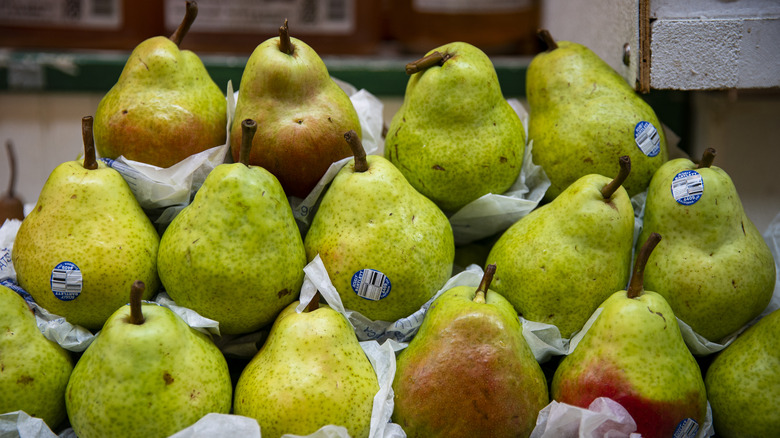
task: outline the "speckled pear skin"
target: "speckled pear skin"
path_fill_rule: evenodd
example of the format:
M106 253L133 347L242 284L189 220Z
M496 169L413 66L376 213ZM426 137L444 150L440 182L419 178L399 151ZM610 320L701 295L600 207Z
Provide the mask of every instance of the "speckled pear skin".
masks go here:
M683 341L674 313L661 295L647 290L635 298L628 298L625 290L616 292L601 304L602 312L581 340L576 349L561 361L552 379L551 394L554 400L585 408L597 397L608 397L618 402L630 413L637 424L637 432L648 438L670 438L678 424L686 418L693 418L701 428L706 417L707 395L699 366Z
M45 338L38 328L33 313L23 298L7 287L0 285L0 395L0 413L12 412L21 410L34 417L42 418L53 431L66 418L65 401L65 389L74 365L71 355L56 343Z
M134 281L141 280L146 284L144 299L149 299L157 290L160 284L157 272L158 233L138 203L126 182L119 173L100 162L95 170L84 169L80 160L62 163L53 170L42 189L35 207L21 224L15 240L12 256L19 284L43 307L54 314L65 317L67 321L93 331L99 330L110 315L118 308L128 302L127 290ZM52 268L65 261L73 262L81 271L83 280L82 292L73 301L62 301L52 293L50 281Z
M716 342L735 332L757 316L767 307L775 287L775 263L768 245L745 213L734 184L726 172L716 166L696 170L703 178L703 196L694 204L687 206L677 203L672 195L671 182L680 171L696 169L696 165L686 159L675 159L664 165L653 178L648 191L643 226L638 242L642 242L653 231L665 236L650 256L644 275L646 287L664 296L678 317L707 339Z
M731 344L718 354L708 368L705 379L710 404L712 408L715 431L720 438L756 438L773 436L780 428L780 419L777 409L780 404L780 327L780 311L776 310L764 317L744 332Z
M122 155L129 159L166 168L194 154L213 147L225 144L227 135L227 116L225 95L212 79L196 54L187 50L179 50L178 46L167 37L157 36L141 42L131 53L117 82L101 100L95 113L94 132L96 150L102 157L115 158Z
M431 50L452 55L442 66L434 66L410 76L402 105L394 116L389 127L385 145L385 156L400 170L415 189L427 196L445 211L456 211L470 202L488 193L500 194L506 192L516 180L521 170L525 145L525 130L519 117L503 97L493 64L486 54L476 47L464 42L453 42Z
M393 387L395 398L393 421L400 425L409 437L528 437L535 426L538 413L549 401L546 379L524 338L517 314L509 302L492 290L487 291L484 303L474 302L476 287L459 286L449 290L438 297L429 308L418 332L409 344L398 356Z
M222 334L239 334L255 331L271 323L280 311L298 297L304 276L303 269L307 262L301 235L284 191L276 178L262 167L234 163L219 165L209 174L190 205L184 208L173 220L162 236L158 258L159 274L166 291L177 304L193 309L204 316L218 321Z
M653 173L668 159L667 142L661 124L653 110L618 73L585 46L567 41L559 41L557 49L537 54L529 64L526 81L526 92L529 108L528 131L529 141L533 140L533 158L535 163L542 166L552 183L545 195L545 200L552 200L581 176L593 173L614 177L619 173L618 157L625 155L630 157L632 169L624 185L630 197L642 192L647 188ZM660 138L660 153L654 157L647 157L636 144L634 130L639 121L649 121L658 131Z
M319 254L334 286L339 293L344 306L373 320L394 321L414 313L437 292L451 276L455 253L453 232L446 216L435 204L415 190L389 161L380 156L368 155L369 169L365 172L354 172L354 160L349 161L336 176L324 196L304 240L308 261ZM391 284L390 292L385 298L375 301L359 297L351 285L353 275L363 269L375 269L386 275Z
M274 324L264 345L242 372L235 390L234 413L256 419L260 425L263 438L279 437L286 433L308 435L329 424L345 427L353 438L368 438L374 396L380 390L375 372L359 343L351 325L341 314L324 305L313 311L296 312L297 301L281 312Z
M144 304L141 309L146 320L138 326L129 322L130 306L124 306L115 312L76 364L66 389L66 406L71 425L79 438L118 436L129 437L166 437L194 423L209 412L229 414L232 400L232 385L225 357L208 336L190 327L169 309L155 304Z
M604 176L592 174L581 177L553 201L538 208L518 221L503 233L488 254L487 264L495 263L498 268L491 287L506 298L526 319L556 325L563 337L568 338L582 327L597 307L616 290L624 288L630 278L634 221L633 207L625 190L621 186L606 203L600 191L612 180Z
M324 63L316 52L302 40L290 38L295 49L291 56L279 50L279 36L262 42L249 57L241 81L240 93L236 102L234 122L231 128L231 150L234 161L238 161L242 133L241 121L248 118L255 119L258 125L248 163L264 167L277 177L288 195L305 199L333 162L351 156L351 150L343 138L345 132L353 130L361 137L361 127L355 108L346 93L332 80Z

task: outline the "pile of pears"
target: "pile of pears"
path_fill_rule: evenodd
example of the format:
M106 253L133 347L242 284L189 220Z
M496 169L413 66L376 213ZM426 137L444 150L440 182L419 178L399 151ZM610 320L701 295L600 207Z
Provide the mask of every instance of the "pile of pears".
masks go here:
M365 155L357 112L312 47L291 36L286 20L277 36L259 44L246 63L234 115L227 114L226 99L195 53L178 48L197 15L197 3L187 1L187 15L172 37L155 37L139 44L93 116L82 117L84 156L57 166L48 178L33 209L22 222L11 253L20 291L0 288L0 413L20 410L43 420L53 431L70 426L79 437L126 436L167 437L214 413L255 418L264 437L310 434L327 425L341 426L353 438L377 434L376 403L383 403L377 370L363 349L350 313L381 324L419 322L417 332L398 347L392 389L392 420L410 437L531 436L540 411L553 400L586 409L599 396L617 400L631 415L642 437L693 436L705 426L709 406L718 436L766 436L780 429L776 412L764 410L780 402L780 315L763 316L775 289L775 262L766 243L745 213L731 178L713 163L716 152L708 149L700 159L669 159L663 127L653 111L616 72L585 46L539 34L548 48L530 63L526 83L529 109L528 130L504 98L492 62L479 48L459 41L444 45L405 66L409 77L404 102L388 128L383 155ZM519 179L526 145L533 140L533 160L543 167L552 184L542 205L493 237L478 267L480 282L451 287L457 250L449 216L483 195L504 193ZM220 146L229 147L228 161L213 168L191 200L164 230L152 223L123 176L105 163L118 156L166 168L206 149ZM83 352L68 351L42 335L33 312L38 306L95 335ZM551 360L536 358L522 322L544 323L573 345L568 354ZM321 261L342 303L300 302L307 264ZM320 198L310 224L303 226L293 217L291 198L306 198L332 163L347 158ZM177 304L219 324L217 333L193 328L177 313L152 301L164 292ZM728 345L710 358L693 356L680 331L683 323L707 341ZM242 336L263 333L250 357L233 358L218 347ZM647 192L642 228L636 237L633 195Z

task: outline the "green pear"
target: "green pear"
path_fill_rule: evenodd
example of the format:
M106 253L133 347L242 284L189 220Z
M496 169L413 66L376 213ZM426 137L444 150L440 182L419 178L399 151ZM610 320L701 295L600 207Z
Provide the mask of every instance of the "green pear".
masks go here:
M780 431L780 417L776 408L780 405L780 324L780 311L775 310L750 327L716 356L706 372L705 383L712 410L715 429L719 437L728 438L736 437L745 438L769 437Z
M38 329L34 315L25 300L14 291L4 286L0 286L0 395L0 413L12 412L22 410L31 416L43 419L53 431L66 418L65 399L65 390L74 365L70 354L56 343L46 338Z
M707 395L699 366L683 340L673 311L661 295L643 288L643 274L648 257L662 237L654 232L647 240L638 254L629 288L614 293L599 306L600 313L574 349L561 362L555 372L551 387L552 398L557 401L585 408L598 397L608 397L619 403L631 414L637 425L637 432L646 438L671 438L679 426L697 428L704 424L707 412Z
M82 120L85 151L84 159L62 163L53 170L42 189L36 205L22 223L16 236L12 256L19 284L44 308L74 324L93 330L99 330L110 315L127 301L127 285L140 278L147 286L145 299L150 299L159 286L157 270L158 233L137 201L125 180L117 171L96 160L92 132L92 117L86 116Z
M525 130L519 117L503 97L494 67L487 55L475 46L462 42L453 42L432 50L423 58L407 65L408 81L402 105L391 121L385 142L385 156L399 169L414 188L429 198L445 211L456 211L473 200L490 193L501 194L508 190L516 180L521 170L525 145Z
M393 164L381 156L372 155L367 157L355 133L350 131L345 136L356 156L340 170L323 196L304 241L308 261L319 255L345 307L374 320L394 321L414 313L437 292L451 276L455 253L453 232L447 217L433 202L415 190Z
M517 314L511 304L499 294L488 288L496 267L489 264L479 287L459 286L445 291L430 306L417 333L407 347L398 356L393 387L395 398L393 421L399 424L409 437L528 437L535 426L538 413L549 402L546 378L524 338Z
M95 116L95 137L97 150L102 157L115 158L121 155L129 159L162 167L168 167L196 153L226 143L227 119L225 95L211 78L199 57L191 51L179 49L179 44L197 15L197 3L188 1L186 15L181 25L171 37L157 36L143 41L132 51L116 83L100 101Z
M78 438L119 436L126 437L166 437L194 423L208 413L229 413L232 399L232 385L226 359L208 336L190 327L169 309L152 303L142 303L143 282L132 283L130 305L121 307L112 315L76 364L66 389L66 406L71 425Z
M769 247L745 212L733 182L724 170L711 165L716 151L709 148L698 166L688 159L675 159L662 166L652 179L647 196L640 241L654 231L668 237L651 256L645 277L646 286L664 296L678 317L699 334L715 343L732 334L756 317L767 307L775 287L775 263Z
M306 197L333 163L350 155L350 150L341 137L347 130L355 130L360 136L361 128L357 113L347 95L331 78L323 61L311 47L299 39L290 38L286 20L279 37L271 38L258 45L249 58L242 76L240 91L236 104L234 120L255 119L259 126L249 160L250 164L262 166L276 176L287 194L302 198ZM239 124L234 122L230 135L233 159L238 160L241 131Z
M632 173L623 185L631 197L646 190L654 172L668 159L667 143L661 124L653 110L620 75L588 48L575 42L563 41L555 42L547 31L543 29L542 34L547 42L548 50L536 55L529 64L526 81L526 92L529 108L528 131L529 141L533 141L533 158L535 163L542 166L552 183L545 195L545 200L552 200L568 186L582 176L593 173L614 177L619 170L615 163L616 157L628 155L632 163Z
M550 203L539 207L515 223L502 234L489 253L487 261L503 267L496 275L493 285L494 289L505 297L527 319L557 326L562 336L568 338L582 327L597 307L616 290L626 287L630 275L634 226L634 211L627 193L621 184L632 171L630 160L625 156L620 159L621 171L614 180L602 175L592 174L581 177Z
M255 331L271 323L282 309L297 298L303 281L306 257L301 236L286 196L278 180L263 167L246 165L257 124L250 118L242 122L244 131L242 155L238 163L222 164L211 171L191 203L176 216L162 236L158 258L159 275L167 292L179 305L193 309L202 315L219 322L223 334L239 334Z
M373 399L379 388L376 373L357 340L353 327L341 314L327 306L321 305L317 296L300 314L296 309L298 302L294 302L282 311L274 323L264 345L242 372L236 386L233 413L257 419L264 438L280 437L284 434L309 435L325 425L344 426L353 438L368 438L371 422Z

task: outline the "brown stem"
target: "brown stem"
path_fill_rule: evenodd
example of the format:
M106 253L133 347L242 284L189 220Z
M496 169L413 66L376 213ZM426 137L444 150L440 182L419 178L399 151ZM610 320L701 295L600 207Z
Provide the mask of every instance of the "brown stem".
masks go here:
M288 21L289 20L285 19L284 24L279 29L279 47L280 51L289 55L292 55L294 51L294 46L290 38L288 25Z
M307 306L306 309L307 312L311 312L318 309L319 307L320 295L319 291L316 291L315 294Z
M697 167L698 169L705 168L709 168L712 164L716 155L715 149L711 148L707 148L704 152L702 158Z
M611 197L623 183L627 178L629 174L631 169L631 164L629 156L621 156L619 159L619 172L617 176L608 184L603 187L601 191L603 198L606 200L610 199Z
M496 264L489 264L486 268L480 283L476 291L475 297L472 301L479 303L485 303L485 297L491 283L495 274L496 268Z
M132 324L139 325L145 322L145 318L142 312L142 297L145 290L145 284L139 280L133 283L131 287L130 300L130 311L129 322Z
M558 47L557 43L553 38L550 33L547 29L539 29L537 32L538 37L540 38L547 48L547 51L551 51L557 49Z
M653 232L644 243L637 256L629 286L627 290L627 298L636 298L643 292L644 271L650 255L661 239L661 235L657 233Z
M428 55L415 61L406 64L406 73L409 75L425 70L436 65L440 66L453 56L449 54L443 54L437 51L436 51Z
M9 198L14 198L16 176L15 178L16 170L16 161L14 148L12 140L7 140L6 145L7 153L9 160L9 167L10 179L8 187L7 196Z
M179 26L169 38L172 41L178 46L182 43L181 42L189 30L196 18L198 13L198 6L196 1L187 1L185 15Z
M249 158L252 146L252 141L257 129L257 123L252 119L246 119L242 121L242 142L239 154L239 162L249 167Z
M367 171L369 167L367 161L366 154L361 141L354 130L351 130L344 134L344 137L351 149L354 157L354 172L363 172Z
M98 163L97 165L93 133L93 116L86 116L82 118L82 133L84 148L84 153L83 168L90 170L94 170L98 168Z

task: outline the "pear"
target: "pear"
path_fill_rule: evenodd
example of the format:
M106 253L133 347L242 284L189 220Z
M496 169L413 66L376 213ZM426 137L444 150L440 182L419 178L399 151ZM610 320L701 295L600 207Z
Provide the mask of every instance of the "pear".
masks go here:
M162 236L158 258L159 275L167 292L177 303L219 322L223 334L238 334L251 332L271 323L282 309L297 298L303 281L306 257L301 236L286 196L278 180L264 168L247 164L253 136L258 126L252 119L242 121L244 132L242 154L238 163L222 164L210 172L192 202L175 217Z
M529 141L533 141L533 157L535 163L542 166L550 180L551 184L545 195L546 202L554 199L568 186L582 176L593 173L613 177L620 171L614 162L618 156L628 155L632 163L632 173L623 185L631 198L646 189L654 173L668 158L667 143L661 124L653 110L620 75L588 48L580 44L567 41L555 42L547 31L541 31L549 50L536 55L529 64L526 81L526 92L529 108L528 131Z
M16 236L12 256L20 286L28 292L38 304L54 314L62 316L69 322L94 331L100 329L108 317L127 301L126 285L140 278L147 286L145 299L149 299L159 287L157 269L158 233L138 203L127 183L117 171L96 160L92 132L93 117L87 116L82 121L85 152L83 160L70 161L58 165L52 172L43 187L36 205L22 223Z
M488 265L479 287L459 286L445 291L430 306L417 333L407 347L398 356L393 387L395 398L393 421L399 424L409 437L528 437L535 426L538 413L548 402L547 380L523 336L517 313L508 301L489 288L496 266Z
M508 190L516 180L521 170L525 145L525 130L519 117L503 97L494 67L487 55L475 46L462 42L453 42L433 49L423 58L407 65L408 81L402 105L391 121L386 138L385 155L403 174L413 187L446 211L456 211L473 200L490 193L501 194Z
M0 286L0 395L0 413L12 412L22 410L31 416L43 419L50 429L55 429L66 418L65 399L65 389L74 364L70 354L56 343L44 337L37 327L35 317L25 300L15 292L4 286Z
M339 172L324 195L305 238L304 244L308 261L319 255L345 307L358 312L373 320L394 321L414 313L437 292L451 276L455 253L453 232L447 217L433 202L415 190L393 164L381 156L366 155L355 132L351 131L344 135L355 156Z
M102 157L115 158L121 155L128 159L162 167L168 167L196 153L226 143L227 119L225 95L211 78L199 57L191 51L179 49L179 45L197 15L197 2L187 1L186 14L180 26L171 37L157 36L143 41L132 51L116 83L100 101L95 116L95 137L97 150Z
M323 61L311 47L303 41L290 37L286 19L278 37L271 38L258 45L249 58L242 75L240 92L236 104L234 120L255 119L259 126L249 160L250 164L262 166L275 175L288 195L305 198L318 182L332 163L350 155L350 150L341 137L344 132L354 129L360 136L361 128L357 113L346 93L332 80ZM234 123L230 131L233 160L238 160L241 131L240 125Z
M15 194L16 172L16 163L13 144L10 140L5 143L9 161L9 184L6 194L0 197L0 226L8 219L15 219L22 220L24 217L24 206L22 200Z
M298 302L294 302L282 311L274 323L264 345L242 372L236 386L233 413L256 419L261 427L263 438L279 437L286 433L308 435L326 425L344 426L352 438L366 438L369 434L374 396L379 390L376 374L358 341L352 326L341 314L327 306L320 304L317 296L300 314L296 309Z
M745 212L733 182L725 171L712 164L716 152L708 148L698 166L686 158L672 160L659 169L652 180L647 195L643 226L639 241L655 231L668 237L651 256L645 275L646 286L664 296L678 317L699 334L715 343L734 333L760 314L768 305L775 287L775 263L769 247Z
M552 202L539 207L515 223L502 234L490 251L486 261L504 267L496 275L493 285L494 289L505 297L527 319L557 326L562 336L568 338L582 327L597 307L616 290L625 287L629 279L634 227L634 211L627 193L621 185L632 171L630 159L626 155L619 160L621 171L614 180L602 175L592 174L581 177Z
M119 436L128 437L166 437L194 423L208 413L229 413L232 399L232 385L226 359L208 336L190 327L169 309L152 303L142 303L143 283L138 281L131 284L130 305L121 307L112 315L76 364L66 389L66 406L71 425L78 438Z
M551 387L552 398L557 401L585 408L597 397L608 397L619 403L631 414L637 425L637 432L646 438L666 438L674 436L695 436L695 430L703 424L707 411L707 396L700 368L684 342L674 313L662 295L643 289L643 274L648 257L662 237L654 232L644 244L637 257L629 288L614 293L599 306L600 313L574 349L561 362L555 372ZM677 428L693 430L693 434L676 435Z
M716 356L706 372L705 383L712 410L715 429L719 437L728 438L734 437L747 438L768 437L780 431L780 417L776 408L780 405L780 324L780 311L775 310L750 327Z

